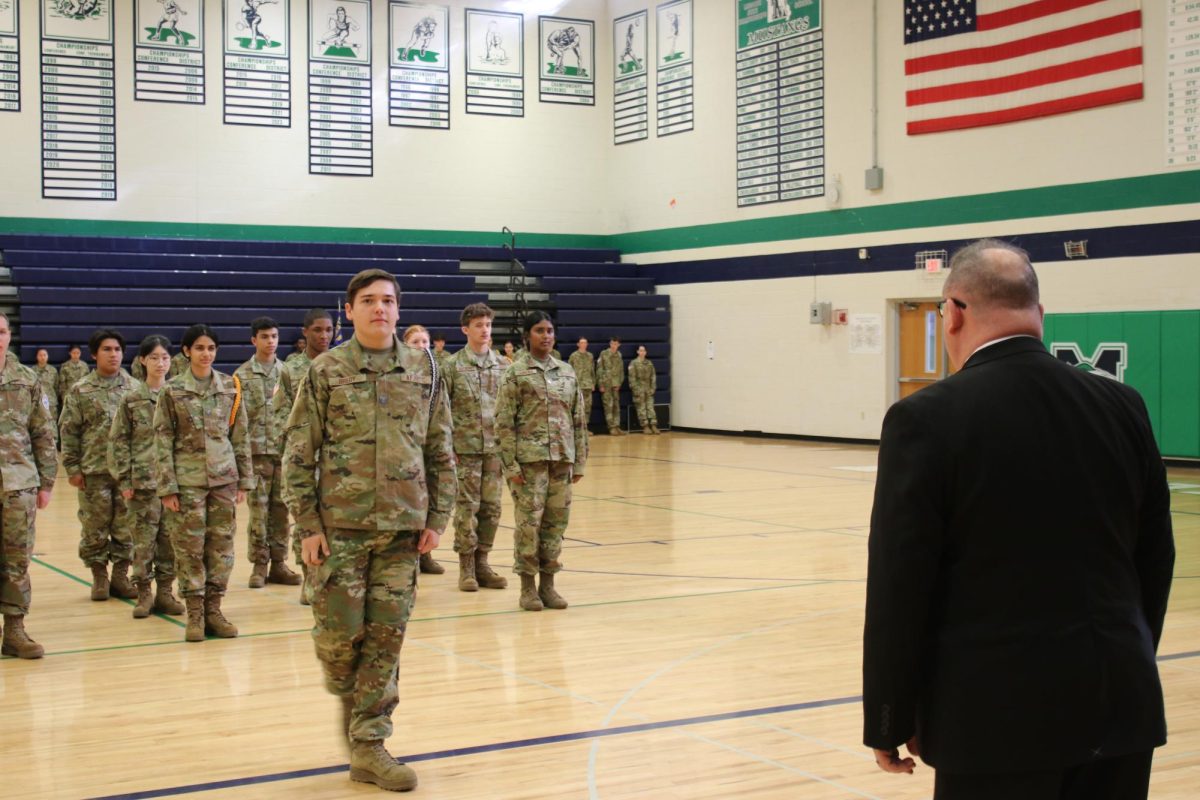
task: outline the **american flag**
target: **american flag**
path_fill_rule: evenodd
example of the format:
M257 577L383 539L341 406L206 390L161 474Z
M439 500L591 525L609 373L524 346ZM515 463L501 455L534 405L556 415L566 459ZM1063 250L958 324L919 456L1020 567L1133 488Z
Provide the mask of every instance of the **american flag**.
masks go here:
M1006 123L1143 98L1141 0L904 0L907 131L910 135Z

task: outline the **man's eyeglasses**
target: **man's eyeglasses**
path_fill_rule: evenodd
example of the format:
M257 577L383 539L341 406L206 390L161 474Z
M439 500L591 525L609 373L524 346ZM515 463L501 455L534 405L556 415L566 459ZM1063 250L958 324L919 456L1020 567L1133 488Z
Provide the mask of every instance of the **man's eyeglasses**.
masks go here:
M939 315L940 316L944 317L944 307L947 302L953 302L960 310L964 310L968 307L966 303L954 298L946 298L941 300L936 304Z

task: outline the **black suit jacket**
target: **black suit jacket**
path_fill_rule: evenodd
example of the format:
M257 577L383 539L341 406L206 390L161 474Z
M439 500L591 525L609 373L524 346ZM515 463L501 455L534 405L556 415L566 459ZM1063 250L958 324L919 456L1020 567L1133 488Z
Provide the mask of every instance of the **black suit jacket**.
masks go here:
M1165 614L1174 558L1167 481L1143 401L1131 387L1057 362L1037 339L1022 335L975 352L962 371L894 405L884 419L870 538L864 654L865 744L890 749L919 733L923 759L937 768L960 773L1052 769L1162 745L1167 733L1155 654Z

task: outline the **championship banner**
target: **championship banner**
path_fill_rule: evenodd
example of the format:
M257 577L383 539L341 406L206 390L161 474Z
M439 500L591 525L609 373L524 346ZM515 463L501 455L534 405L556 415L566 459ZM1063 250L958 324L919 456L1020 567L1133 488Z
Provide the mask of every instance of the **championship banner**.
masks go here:
M657 63L657 94L656 101L657 123L656 135L660 137L694 130L694 62L693 9L692 0L675 0L659 5L656 10Z
M204 0L134 0L134 99L140 101L197 104L205 104L204 51Z
M744 206L800 199L824 195L824 103L823 36L820 0L736 0L737 16L737 206Z
M42 197L51 199L112 200L117 199L113 25L111 0L40 0L41 123L42 139Z
M389 7L389 125L397 126L444 129L450 128L450 78L449 11L447 7L403 0L392 0Z
M466 9L466 113L477 114L524 117L524 80L523 73L524 51L524 19L523 14Z
M223 0L223 18L224 124L272 127L291 127L290 37L290 0Z
M648 71L647 62L648 36L648 12L642 11L613 20L614 81L613 100L614 130L614 144L621 144L648 139Z
M309 62L308 66L309 102L309 174L371 177L373 173L373 146L371 48L371 4L369 0L309 0Z
M20 112L21 108L20 97L19 9L17 0L0 0L0 111Z
M593 21L545 16L539 16L540 57L539 62L539 101L547 103L559 103L577 105L595 105L595 55L594 50L595 26Z

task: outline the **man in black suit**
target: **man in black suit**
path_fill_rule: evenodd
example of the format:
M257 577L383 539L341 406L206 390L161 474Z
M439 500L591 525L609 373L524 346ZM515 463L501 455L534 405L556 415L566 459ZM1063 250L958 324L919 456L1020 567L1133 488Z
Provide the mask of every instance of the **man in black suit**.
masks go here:
M955 253L941 304L947 352L960 372L894 405L884 419L870 537L864 653L864 740L885 772L913 772L914 759L900 757L900 744L935 768L935 800L1145 799L1153 749L1167 739L1163 699L1155 658L1167 605L1174 554L1165 472L1141 396L1117 381L1070 367L1049 356L1041 341L1043 315L1036 276L1025 251L1005 242L984 239Z

